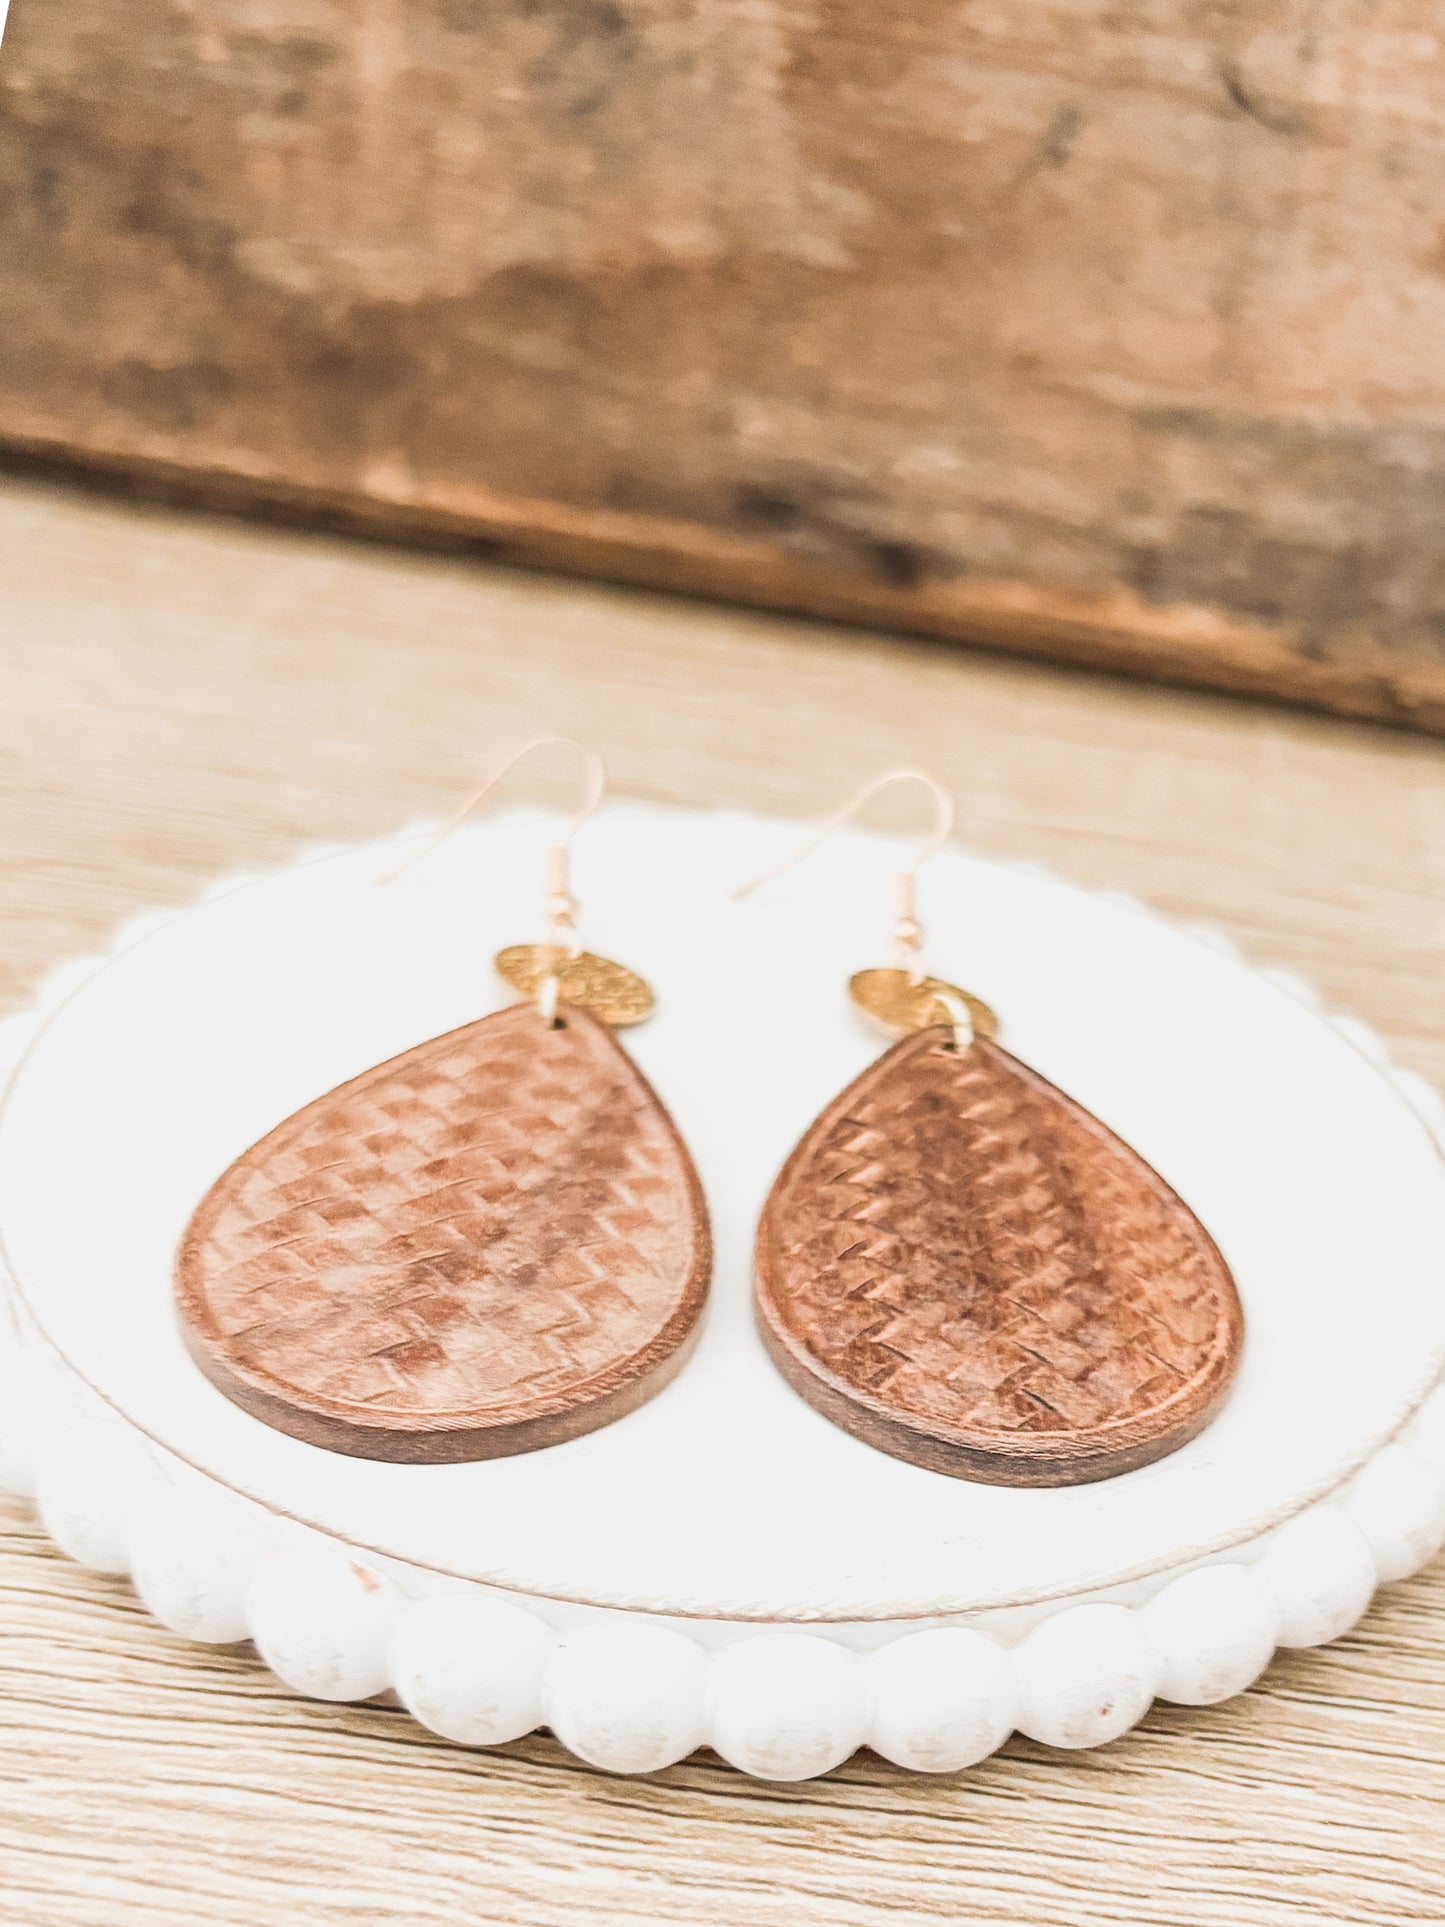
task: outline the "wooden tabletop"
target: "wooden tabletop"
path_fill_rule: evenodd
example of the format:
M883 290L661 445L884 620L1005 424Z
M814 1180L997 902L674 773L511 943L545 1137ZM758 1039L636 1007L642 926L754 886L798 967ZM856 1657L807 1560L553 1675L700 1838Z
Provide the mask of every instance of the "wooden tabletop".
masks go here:
M15 1005L48 967L142 907L182 902L211 873L278 862L307 840L366 835L443 806L528 732L563 729L599 743L624 794L812 813L870 771L921 763L960 791L962 834L984 851L1037 857L1081 881L1139 892L1169 913L1226 928L1257 958L1293 966L1390 1037L1402 1062L1445 1082L1445 743L886 638L404 552L111 504L50 487L0 486L0 999ZM771 1927L914 1927L961 1920L1073 1927L1438 1922L1445 1914L1445 1564L1383 1594L1355 1633L1325 1651L1282 1655L1256 1690L1216 1710L1155 1709L1137 1731L1101 1752L1066 1757L1020 1740L958 1779L910 1778L866 1755L803 1787L763 1787L705 1755L647 1781L616 1780L582 1766L542 1736L486 1753L436 1742L398 1711L298 1701L243 1650L204 1651L169 1636L139 1608L125 1583L86 1575L51 1550L20 1503L0 1514L0 1915L8 1927L209 1927L601 1923ZM517 788L561 799L542 768Z

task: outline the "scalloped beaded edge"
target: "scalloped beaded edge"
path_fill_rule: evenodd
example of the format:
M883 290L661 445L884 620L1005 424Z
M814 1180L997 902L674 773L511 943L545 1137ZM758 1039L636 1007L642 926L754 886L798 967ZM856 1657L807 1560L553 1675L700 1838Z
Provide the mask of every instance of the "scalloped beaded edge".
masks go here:
M1156 1698L1202 1706L1234 1696L1259 1676L1278 1648L1322 1645L1349 1630L1380 1586L1413 1574L1445 1544L1445 1384L1433 1390L1406 1427L1339 1490L1250 1544L1114 1595L1082 1596L1022 1614L1023 1634L1010 1644L963 1618L900 1634L858 1629L869 1650L815 1633L738 1624L691 1628L620 1609L554 1605L475 1585L445 1584L270 1514L144 1442L23 1330L13 1299L9 1343L0 1354L0 1488L34 1500L42 1526L61 1550L89 1569L128 1575L144 1605L172 1632L203 1643L253 1642L263 1661L297 1693L348 1702L394 1694L426 1729L463 1745L499 1745L547 1725L574 1754L599 1769L631 1775L660 1770L707 1744L741 1772L778 1782L825 1774L864 1745L907 1770L955 1772L992 1754L1014 1730L1061 1749L1101 1746L1134 1726ZM1385 1074L1444 1148L1445 1100L1422 1077L1393 1065L1382 1039L1356 1019L1327 1019ZM46 977L30 1008L0 1026L23 1037L109 958L68 960ZM130 919L115 933L110 956L186 912L184 907ZM1290 971L1260 970L1277 988L1320 1012L1313 987ZM1224 932L1187 924L1189 934L1236 957L1240 950ZM253 878L234 874L204 888L197 902L232 892ZM360 846L330 844L305 848L293 863L315 862ZM1095 894L1151 918L1158 913L1118 891ZM1046 875L1036 863L1007 866Z

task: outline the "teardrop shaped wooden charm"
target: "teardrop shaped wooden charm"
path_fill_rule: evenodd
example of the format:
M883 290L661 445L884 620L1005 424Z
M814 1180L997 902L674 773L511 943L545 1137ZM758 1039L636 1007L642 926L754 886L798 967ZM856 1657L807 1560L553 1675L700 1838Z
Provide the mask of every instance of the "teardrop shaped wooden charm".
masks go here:
M185 1341L200 1369L237 1404L281 1431L357 1457L430 1464L510 1455L576 1437L634 1410L680 1369L696 1337L711 1269L710 1229L698 1179L674 1124L638 1070L602 1023L573 1008L553 1027L530 1005L515 1005L408 1051L308 1105L249 1150L224 1173L196 1210L178 1251L175 1292Z
M756 1312L768 1351L794 1389L837 1424L877 1448L936 1471L999 1485L1070 1485L1104 1478L1160 1459L1201 1431L1228 1393L1242 1348L1243 1317L1230 1271L1202 1224L1156 1172L1096 1118L988 1039L956 1050L950 1031L934 1027L898 1042L819 1116L789 1158L767 1199L757 1238Z

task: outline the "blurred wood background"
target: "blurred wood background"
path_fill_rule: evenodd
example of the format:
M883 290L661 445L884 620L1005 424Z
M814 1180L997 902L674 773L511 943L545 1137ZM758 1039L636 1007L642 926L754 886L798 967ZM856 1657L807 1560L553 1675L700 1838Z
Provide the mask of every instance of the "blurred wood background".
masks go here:
M98 945L127 914L185 900L215 872L277 863L316 837L377 835L419 812L438 812L535 730L566 729L600 745L622 794L817 815L870 770L920 763L959 791L961 834L980 850L1042 859L1084 883L1137 890L1170 914L1224 927L1258 960L1289 964L1386 1034L1402 1062L1445 1082L1445 744L1421 736L470 562L108 503L58 488L0 484L0 1007L17 1005L48 966ZM804 1787L761 1787L704 1755L642 1783L585 1768L545 1737L475 1753L432 1739L398 1711L300 1702L243 1650L187 1647L148 1619L123 1582L86 1575L51 1550L23 1505L0 1505L0 1921L11 1927L670 1927L1396 1927L1441 1921L1445 1871L1445 1562L1381 1595L1355 1633L1325 1651L1282 1655L1254 1691L1214 1710L1156 1707L1138 1730L1102 1752L1068 1757L1016 1739L984 1766L942 1781L905 1776L866 1754ZM516 790L564 802L573 785L566 763L519 772ZM904 830L917 820L913 798L880 798L876 820Z
M631 579L1264 693L1445 731L1445 96L1440 9L1423 0L906 0L215 0L16 0L0 64L0 441L15 463L83 462L141 484Z

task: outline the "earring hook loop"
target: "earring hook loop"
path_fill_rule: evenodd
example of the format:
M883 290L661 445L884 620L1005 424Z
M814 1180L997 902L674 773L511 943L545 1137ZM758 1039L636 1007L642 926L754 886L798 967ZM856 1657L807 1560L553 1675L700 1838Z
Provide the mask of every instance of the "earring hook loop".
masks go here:
M424 845L385 873L380 881L388 884L429 855L471 815L505 777L534 751L559 744L575 751L583 763L584 784L581 803L577 813L549 853L549 876L554 897L568 895L567 859L571 842L599 807L606 784L606 768L599 753L566 735L541 735L528 740L464 799L452 815Z
M899 873L899 884L906 887L906 913L911 915L913 881L921 867L944 846L954 827L956 808L953 796L924 771L903 767L877 775L859 788L794 850L734 890L733 899L739 902L801 863L883 789L900 782L909 781L921 784L930 792L935 808L934 828Z
M922 962L923 931L916 914L917 873L946 843L954 827L956 807L953 795L923 771L905 767L883 773L866 782L800 844L781 859L734 890L733 899L739 901L803 861L885 787L906 781L922 784L934 801L934 826L894 876L894 966L857 971L849 980L849 997L872 1023L894 1039L945 1022L952 1031L951 1049L967 1050L978 1034L993 1037L997 1021L987 1006L952 984L925 974Z

